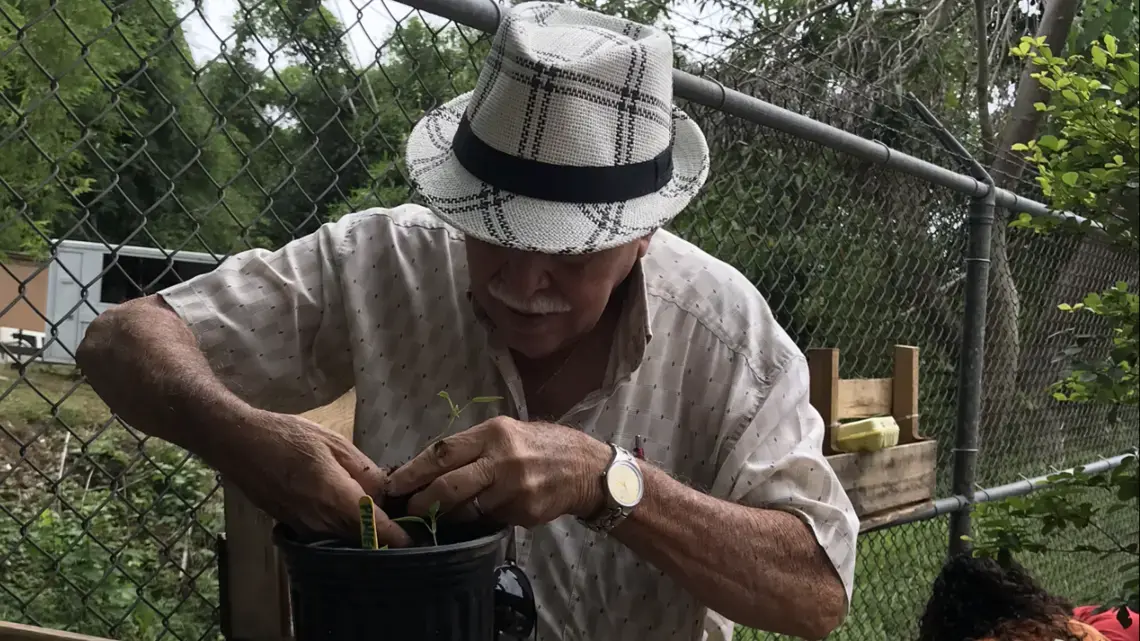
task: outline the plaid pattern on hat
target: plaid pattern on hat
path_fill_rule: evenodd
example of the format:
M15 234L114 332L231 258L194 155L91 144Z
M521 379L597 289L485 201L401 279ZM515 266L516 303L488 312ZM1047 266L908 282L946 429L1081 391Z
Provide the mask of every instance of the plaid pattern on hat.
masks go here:
M522 250L569 254L588 253L624 244L665 225L690 202L706 181L709 169L708 146L698 126L672 103L672 48L669 36L659 29L565 4L536 2L515 5L501 23L475 89L428 113L414 128L407 145L408 167L419 192L438 216L467 234L490 243ZM501 167L465 166L453 148L457 132L471 134L490 154L537 167L546 184L526 185L533 191L521 194L519 175ZM574 191L583 178L570 175L578 168L597 168L586 172L618 172L610 189L642 191L628 198L607 199L606 180L590 181L587 174L579 199L544 197L543 193ZM648 165L640 175L661 184L629 185L621 178L637 165ZM516 184L514 192L504 187L505 183ZM464 118L470 131L460 131ZM498 169L500 180L488 179Z

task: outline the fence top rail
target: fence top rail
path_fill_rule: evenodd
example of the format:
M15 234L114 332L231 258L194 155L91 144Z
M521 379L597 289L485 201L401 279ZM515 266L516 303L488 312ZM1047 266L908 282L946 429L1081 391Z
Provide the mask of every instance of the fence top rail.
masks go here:
M727 87L718 82L675 69L673 75L675 96L713 108L751 122L795 136L975 198L985 197L989 189L986 184L970 176L953 171L894 149L880 142L866 139ZM403 4L488 33L494 33L506 9L495 0L399 0ZM1069 212L1058 212L1039 202L1019 195L1003 188L996 188L996 204L1016 212L1085 222L1085 218Z
M217 264L221 258L206 253L184 250L179 250L132 245L118 245L112 246L99 242L85 241L66 239L52 239L53 246L58 250L74 249L84 251L90 251L102 254L114 254L118 256L167 260L174 262L188 262L206 264Z

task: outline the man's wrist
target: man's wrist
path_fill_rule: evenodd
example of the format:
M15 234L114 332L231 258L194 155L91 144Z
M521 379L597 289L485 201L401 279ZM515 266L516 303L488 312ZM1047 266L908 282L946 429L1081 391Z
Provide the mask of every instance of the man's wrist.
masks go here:
M603 477L612 457L612 450L608 444L583 434L585 442L579 467L581 471L580 488L578 506L573 515L581 519L590 519L599 514L605 507L606 502L603 490Z
M249 452L256 451L272 430L272 414L249 405L227 390L216 390L188 403L183 416L188 425L181 433L192 434L193 444L187 444L187 448L195 452L209 465L220 472L225 473L235 465L247 465Z

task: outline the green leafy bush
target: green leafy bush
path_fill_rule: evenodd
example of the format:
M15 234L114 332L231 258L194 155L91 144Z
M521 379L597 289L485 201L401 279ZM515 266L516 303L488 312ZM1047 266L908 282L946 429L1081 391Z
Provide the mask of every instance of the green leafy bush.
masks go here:
M1024 214L1010 224L1043 233L1096 233L1111 246L1135 256L1138 250L1137 213L1140 208L1140 145L1138 141L1138 103L1140 67L1136 50L1122 51L1116 38L1107 34L1084 55L1054 56L1042 38L1024 38L1010 53L1031 63L1038 69L1032 74L1049 93L1048 101L1036 104L1036 110L1047 113L1054 132L1013 147L1038 168L1038 181L1053 208L1078 215L1063 221ZM1116 596L1103 605L1140 610L1140 547L1137 458L1134 452L1117 469L1090 475L1080 468L1050 476L1048 486L1030 495L979 506L976 513L975 554L1007 560L1017 553L1091 554L1120 563L1112 591ZM1093 403L1111 408L1111 429L1136 431L1134 415L1138 399L1137 365L1139 353L1140 300L1126 282L1118 282L1100 292L1088 293L1080 303L1060 303L1061 311L1096 316L1100 332L1086 333L1069 332L1072 340L1061 354L1069 372L1048 389L1056 403ZM1123 622L1127 613L1118 609Z

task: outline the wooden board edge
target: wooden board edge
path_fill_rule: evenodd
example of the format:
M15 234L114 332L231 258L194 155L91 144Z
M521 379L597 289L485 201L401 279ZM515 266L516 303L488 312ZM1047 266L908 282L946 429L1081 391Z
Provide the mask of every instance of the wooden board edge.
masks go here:
M114 641L114 640L102 637L98 637L39 627L9 622L0 621L0 641Z
M869 515L860 518L860 533L864 532L869 529L903 518L910 515L930 508L933 504L933 499L928 499L885 510Z
M892 499L896 499L903 505L933 499L937 478L937 441L930 440L917 443L910 443L868 453L845 453L825 457L861 519L888 510L896 509L900 503L892 504ZM893 470L889 479L881 478L888 466L896 458L906 460L906 465ZM895 488L888 497L883 491L884 487Z

